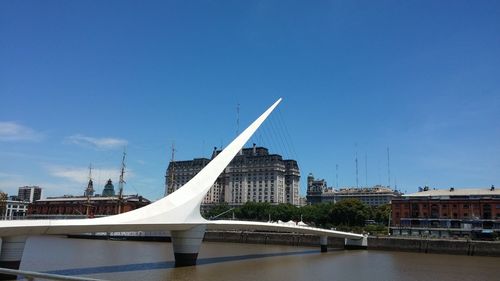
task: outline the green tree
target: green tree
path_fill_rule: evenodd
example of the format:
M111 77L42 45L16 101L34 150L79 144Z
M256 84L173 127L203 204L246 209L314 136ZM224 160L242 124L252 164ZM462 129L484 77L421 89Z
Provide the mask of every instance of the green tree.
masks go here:
M277 205L271 206L270 211L271 220L275 221L280 220L287 222L286 221L292 220L296 221L300 220L300 209L297 207L290 204L279 204Z
M358 226L364 226L365 220L369 219L371 214L370 209L367 205L356 199L347 199L333 205L330 214L330 218L331 222L335 225Z
M300 208L298 211L302 216L302 220L307 224L313 226L329 228L331 226L330 215L329 215L333 207L333 203L322 203L320 204L308 205Z
M383 225L387 225L389 220L389 217L391 213L391 205L389 204L386 204L375 207L372 208L372 214L371 219L375 220L378 223Z
M209 219L214 218L212 217L219 216L217 219L224 219L231 218L232 216L232 212L228 212L220 216L219 215L229 210L231 208L230 207L227 203L223 202L224 203L216 204L212 206L202 214L204 218Z
M267 221L269 217L271 210L271 205L268 203L250 202L246 202L243 206L235 210L235 214L238 219L246 220L263 221Z

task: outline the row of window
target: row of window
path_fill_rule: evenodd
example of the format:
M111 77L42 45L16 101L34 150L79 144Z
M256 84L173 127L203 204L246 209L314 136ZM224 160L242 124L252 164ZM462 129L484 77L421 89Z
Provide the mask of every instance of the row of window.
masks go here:
M458 204L443 204L439 205L437 204L433 204L432 203L431 208L437 207L436 208L440 206L442 208L449 208L450 205L453 208L458 208ZM478 209L480 205L476 204L472 205L468 204L462 204L462 208L465 209L467 209L472 206L473 208ZM398 208L399 207L402 205L405 209L409 209L409 204L404 204L398 205L400 204L394 204L394 207ZM485 204L484 203L483 208L491 208L491 205L489 204ZM416 204L412 204L414 205L413 208L418 209L420 205ZM500 209L500 204L496 204L495 207L496 209ZM429 206L426 204L424 204L423 203L422 208L426 208Z

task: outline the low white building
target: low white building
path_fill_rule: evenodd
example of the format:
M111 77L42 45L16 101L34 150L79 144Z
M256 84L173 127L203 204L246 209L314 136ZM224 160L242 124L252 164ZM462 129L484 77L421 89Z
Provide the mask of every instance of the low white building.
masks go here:
M4 214L2 215L2 219L7 220L17 219L26 215L29 203L28 201L21 201L7 200L6 202L6 206Z

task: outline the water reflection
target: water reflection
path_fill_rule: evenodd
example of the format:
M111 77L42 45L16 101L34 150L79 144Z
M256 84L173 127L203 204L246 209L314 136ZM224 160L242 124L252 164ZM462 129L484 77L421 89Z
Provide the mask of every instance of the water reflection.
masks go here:
M65 275L86 275L108 273L124 272L148 270L167 269L175 268L175 261L163 261L165 262L144 263L128 264L122 265L106 266L83 268L77 268L60 270L46 271L46 273ZM199 266L227 262L232 262L244 260L274 257L294 255L317 254L318 250L306 250L304 251L268 253L266 254L254 254L235 256L230 256L207 258L199 258L197 264Z

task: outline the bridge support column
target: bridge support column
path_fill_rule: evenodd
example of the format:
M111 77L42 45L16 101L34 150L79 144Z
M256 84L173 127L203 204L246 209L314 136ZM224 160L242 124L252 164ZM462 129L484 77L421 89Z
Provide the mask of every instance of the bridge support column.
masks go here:
M321 252L326 252L329 250L327 249L328 243L328 236L320 236L320 242Z
M171 231L171 235L174 253L175 261L175 267L189 266L196 265L199 249L203 239L206 229L206 225L200 225L188 230L178 231Z
M1 243L0 252L0 267L4 268L15 269L19 269L24 249L25 244L28 236L9 236L0 238L0 245ZM0 274L0 280L12 280L17 278L16 276L4 274Z
M366 234L363 238L359 239L351 239L345 238L345 244L344 248L347 249L367 249L368 243L368 237Z

